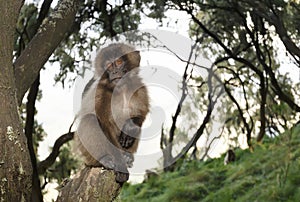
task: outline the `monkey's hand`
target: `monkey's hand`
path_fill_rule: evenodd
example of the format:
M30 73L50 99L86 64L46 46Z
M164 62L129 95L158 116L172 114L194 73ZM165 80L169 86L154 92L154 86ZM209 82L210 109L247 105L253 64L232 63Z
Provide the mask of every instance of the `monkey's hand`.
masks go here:
M123 126L122 131L119 137L119 142L120 144L123 148L127 149L133 146L134 142L135 142L136 138L138 138L141 132L141 128L137 125L134 123L133 119L128 119Z

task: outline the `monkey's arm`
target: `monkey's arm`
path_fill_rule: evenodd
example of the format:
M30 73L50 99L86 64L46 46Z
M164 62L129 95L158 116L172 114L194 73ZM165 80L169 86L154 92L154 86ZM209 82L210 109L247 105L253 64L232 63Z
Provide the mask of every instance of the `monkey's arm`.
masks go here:
M132 153L136 151L137 149L140 136L141 132L141 128L144 121L148 112L149 112L149 100L147 92L147 89L143 86L133 93L133 95L130 101L129 107L130 109L130 119L127 119L123 125L121 133L119 137L119 142L123 148L127 151Z
M140 137L139 136L141 132L141 128L135 122L134 124L134 119L128 119L125 123L123 127L119 138L119 142L122 147L123 148L128 149L132 147L136 139Z
M118 137L120 133L122 123L124 119L123 117L122 110L122 104L120 100L121 99L117 99L117 103L111 103L112 101L112 91L108 88L106 83L109 81L105 80L100 80L97 86L95 96L90 98L93 99L94 97L95 102L94 107L95 105L95 112L101 128L103 132L103 133L110 142L118 148L122 149L122 148L118 140ZM111 114L114 112L115 115Z
M127 181L129 176L125 161L119 148L115 147L107 138L103 133L99 125L96 115L92 114L87 114L82 117L78 126L77 133L81 149L83 154L86 159L86 164L90 166L97 166L102 165L107 168L112 169L116 171L116 181L121 182Z

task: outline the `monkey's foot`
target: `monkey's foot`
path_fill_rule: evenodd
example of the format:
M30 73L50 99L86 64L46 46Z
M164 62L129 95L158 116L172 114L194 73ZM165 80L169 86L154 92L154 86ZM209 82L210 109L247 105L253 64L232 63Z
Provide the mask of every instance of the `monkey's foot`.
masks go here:
M120 183L124 183L124 182L128 181L129 177L129 173L115 172L116 176L116 182Z
M128 152L124 152L123 155L123 157L126 163L127 167L131 168L133 165L134 158L133 154Z
M106 155L100 159L100 163L106 168L110 169L114 169L115 167L115 165L113 159L110 155Z

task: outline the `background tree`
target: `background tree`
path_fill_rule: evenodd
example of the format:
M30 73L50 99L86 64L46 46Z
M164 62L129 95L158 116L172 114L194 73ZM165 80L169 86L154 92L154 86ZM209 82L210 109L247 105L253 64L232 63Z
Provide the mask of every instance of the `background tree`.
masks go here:
M32 169L30 163L28 150L26 144L26 139L21 124L20 118L18 113L18 109L16 85L14 78L13 63L13 47L15 27L19 12L22 5L22 1L0 1L1 12L0 16L1 18L0 29L2 30L0 34L0 65L1 69L0 80L1 111L0 120L0 142L1 146L0 151L1 156L0 159L1 164L0 169L0 201L14 201L29 200L30 198Z
M55 79L64 85L69 72L80 74L84 73L82 66L88 66L88 52L96 49L105 37L111 37L122 32L136 29L140 21L140 9L145 15L155 18L162 18L164 6L160 3L154 6L152 1L127 1L121 3L111 4L106 1L66 1L60 0L54 8L53 0L43 0L39 9L36 3L23 6L23 1L1 2L0 6L2 14L1 30L5 30L1 35L1 66L2 70L1 79L2 84L1 93L3 102L1 120L1 155L1 170L1 200L8 201L21 201L21 198L29 201L31 196L33 201L41 201L42 197L38 175L44 175L44 186L51 178L61 179L64 175L66 169L69 173L73 165L67 166L71 159L65 158L67 153L60 151L60 147L66 142L73 138L74 133L70 131L57 140L49 157L40 163L36 156L37 148L33 145L38 145L37 139L41 139L44 133L33 117L36 113L35 102L41 95L39 88L39 73L52 54L51 62L59 61L61 70ZM23 112L26 139L23 133L17 107L21 105L24 96L27 91L27 101L24 106L20 108ZM64 168L59 176L49 175L50 167L60 153L59 160L54 169ZM149 11L149 7L158 8L160 12ZM89 31L95 33L93 37L89 35ZM31 158L31 165L28 159Z
M223 105L217 109L223 111L223 120L226 127L221 132L221 136L226 138L229 143L237 146L232 140L244 133L248 146L252 149L252 140L255 136L260 143L265 135L276 135L293 126L299 118L299 103L297 99L299 95L296 90L298 85L291 81L288 75L281 72L283 68L295 69L299 68L299 25L298 19L299 3L295 1L222 1L206 0L204 1L169 1L166 7L186 12L191 18L190 35L207 54L209 58L214 59L215 68L213 77L222 84L227 97L219 97ZM207 111L207 102L202 102L198 107L201 111ZM175 135L170 133L169 140L174 139ZM204 128L214 127L208 124ZM290 61L284 64L283 60ZM191 146L183 149L191 149Z

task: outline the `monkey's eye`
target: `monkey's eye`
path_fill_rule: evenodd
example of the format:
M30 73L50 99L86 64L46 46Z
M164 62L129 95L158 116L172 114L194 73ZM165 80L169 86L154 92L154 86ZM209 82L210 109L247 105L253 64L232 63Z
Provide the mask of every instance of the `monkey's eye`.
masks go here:
M123 64L123 60L121 58L117 58L119 59L115 60L115 65L118 66L122 65Z

